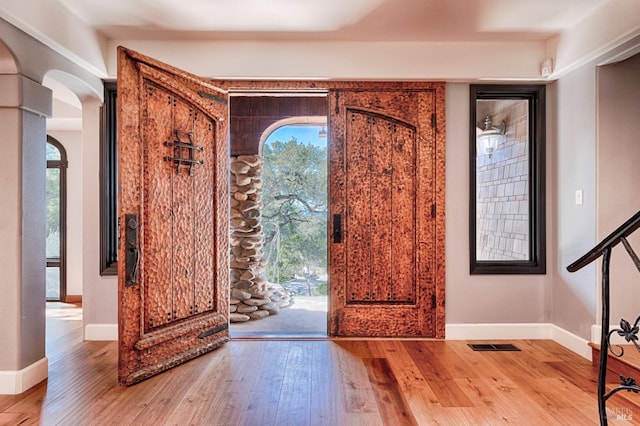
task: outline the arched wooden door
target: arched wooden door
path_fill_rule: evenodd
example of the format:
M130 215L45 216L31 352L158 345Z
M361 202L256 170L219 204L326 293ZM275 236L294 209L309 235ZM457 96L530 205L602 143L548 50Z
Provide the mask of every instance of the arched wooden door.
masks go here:
M228 226L229 185L228 180L227 93L204 80L129 50L120 47L118 58L118 148L120 241L118 269L119 307L119 380L121 384L133 384L218 347L228 340L229 295Z
M403 87L375 90L335 90L330 93L330 125L331 129L330 168L330 240L329 244L330 288L329 331L333 336L444 337L444 108L438 109L438 105L444 106L444 87L435 83L432 88L414 88L409 85Z

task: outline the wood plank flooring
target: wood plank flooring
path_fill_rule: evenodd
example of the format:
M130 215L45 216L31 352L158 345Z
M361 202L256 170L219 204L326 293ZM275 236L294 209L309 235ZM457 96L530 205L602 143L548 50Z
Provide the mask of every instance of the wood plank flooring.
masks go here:
M80 321L68 312L48 320L47 355L50 361L49 380L20 395L0 395L0 425L11 425L368 425L581 425L598 424L597 402L595 397L597 370L587 361L550 340L510 341L520 348L520 352L474 352L462 341L380 340L233 340L219 349L132 387L117 386L117 346L115 342L82 342ZM610 424L640 424L639 394L628 398L614 396L609 400Z

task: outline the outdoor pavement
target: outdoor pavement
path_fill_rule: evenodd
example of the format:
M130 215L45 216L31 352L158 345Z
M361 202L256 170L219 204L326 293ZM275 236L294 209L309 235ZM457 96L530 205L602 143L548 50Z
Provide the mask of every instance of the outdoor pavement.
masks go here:
M301 296L297 295L292 297L293 302L290 306L281 309L279 314L256 320L240 323L230 323L230 338L265 338L272 337L277 338L294 337L303 338L307 337L318 338L327 338L327 296Z

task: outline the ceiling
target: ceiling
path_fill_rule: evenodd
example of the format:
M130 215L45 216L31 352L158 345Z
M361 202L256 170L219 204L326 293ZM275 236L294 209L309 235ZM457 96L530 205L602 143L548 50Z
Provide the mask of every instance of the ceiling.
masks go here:
M101 80L114 78L117 72L117 46L125 46L205 78L236 79L291 79L428 80L453 82L494 81L552 81L585 64L608 55L616 61L640 51L640 0L60 0L0 0L0 18L28 35L72 63L64 65L56 76L69 75L80 76L82 83L73 89L74 93L92 92L101 96ZM34 58L27 47L19 61L25 65L47 67L47 59ZM7 38L9 44L21 44L21 38Z
M609 0L232 0L56 0L86 23L110 39L183 40L286 40L381 41L535 41L546 40L577 24Z

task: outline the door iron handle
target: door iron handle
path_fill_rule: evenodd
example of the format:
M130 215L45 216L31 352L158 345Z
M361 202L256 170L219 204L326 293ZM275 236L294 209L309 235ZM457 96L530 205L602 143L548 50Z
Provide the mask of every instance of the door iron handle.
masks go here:
M341 214L334 214L333 217L333 242L336 243L342 243L342 221Z
M138 241L138 214L125 214L125 239L126 243L125 266L125 286L135 286L138 282L138 274L140 257L140 253Z

